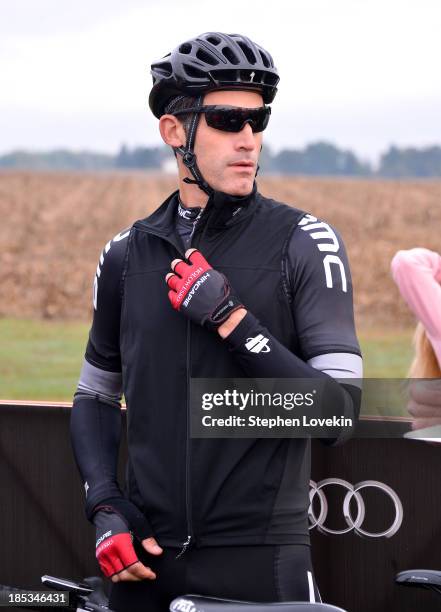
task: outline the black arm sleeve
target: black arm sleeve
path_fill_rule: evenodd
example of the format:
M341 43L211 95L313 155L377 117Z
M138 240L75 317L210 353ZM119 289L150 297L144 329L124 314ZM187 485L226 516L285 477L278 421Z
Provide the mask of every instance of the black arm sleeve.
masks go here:
M117 464L121 430L121 412L119 407L110 405L101 401L98 394L95 398L88 398L83 395L75 395L71 416L70 428L72 445L76 462L82 478L86 495L86 514L90 521L93 515L95 507L107 499L122 496L117 480Z
M119 348L119 334L121 299L121 277L129 231L119 234L105 246L100 258L95 277L93 294L94 314L82 370L72 409L70 427L73 451L84 484L86 495L86 513L91 519L95 507L106 499L123 497L117 482L117 463L121 432L121 408L120 404L122 389L121 364Z
M358 419L361 400L361 390L354 386L338 382L326 373L316 369L296 356L278 341L249 311L244 318L226 339L232 352L247 376L254 378L320 378L324 384L323 395L326 399L326 405L327 417L337 413L351 419L354 427ZM325 444L340 444L348 438L351 432L345 426L338 437L323 439ZM250 349L259 345L270 350L262 350L257 353Z

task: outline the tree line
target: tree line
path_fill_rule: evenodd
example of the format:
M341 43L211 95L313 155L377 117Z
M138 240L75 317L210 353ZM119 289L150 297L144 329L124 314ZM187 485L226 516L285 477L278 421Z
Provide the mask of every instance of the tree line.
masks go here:
M414 177L418 178L441 177L441 147L437 146L422 148L400 148L393 145L381 155L378 166L374 168L372 164L361 160L352 151L341 149L328 142L317 142L308 145L302 149L284 149L274 154L269 146L264 146L260 159L260 173L288 174L295 175L401 178ZM54 170L69 170L84 171L130 169L139 170L161 170L166 162L172 159L169 147L163 146L130 148L123 144L116 155L105 154L87 151L75 152L65 149L43 152L16 151L0 156L0 168L9 169Z

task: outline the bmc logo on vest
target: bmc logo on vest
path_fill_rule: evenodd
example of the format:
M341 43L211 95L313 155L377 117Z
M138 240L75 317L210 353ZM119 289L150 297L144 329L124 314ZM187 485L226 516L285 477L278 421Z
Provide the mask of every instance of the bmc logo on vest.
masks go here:
M325 256L323 260L326 282L326 286L330 288L334 287L332 274L331 265L338 266L341 277L341 285L343 292L347 292L347 281L345 269L342 260L335 254L330 254L339 252L340 246L336 235L332 228L327 223L319 221L317 218L310 214L306 214L298 224L304 232L308 232L312 239L319 241L323 240L326 242L317 242L318 249L322 252L329 252Z
M252 338L247 338L247 341L245 345L248 351L256 353L264 352L265 353L270 352L271 349L268 345L269 339L260 334L259 333L256 337Z

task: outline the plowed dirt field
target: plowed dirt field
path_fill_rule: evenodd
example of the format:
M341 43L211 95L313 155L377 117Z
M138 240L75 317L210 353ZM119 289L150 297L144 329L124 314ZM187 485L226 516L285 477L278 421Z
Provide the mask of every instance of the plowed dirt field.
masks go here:
M0 316L44 318L90 319L91 313L92 283L99 255L106 242L122 229L153 211L175 187L174 177L142 173L112 174L0 172ZM422 246L441 251L441 181L383 181L273 177L261 177L258 182L261 193L307 211L333 224L342 234L348 251L354 283L355 307L357 323L362 326L409 325L413 320L390 277L389 267L392 256L398 249Z

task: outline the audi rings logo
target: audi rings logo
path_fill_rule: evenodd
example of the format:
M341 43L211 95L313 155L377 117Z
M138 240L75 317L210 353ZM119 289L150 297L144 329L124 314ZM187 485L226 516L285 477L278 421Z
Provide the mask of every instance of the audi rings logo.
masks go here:
M403 520L403 506L397 494L390 486L375 480L366 480L353 485L345 480L337 478L328 478L317 483L311 480L309 497L310 503L308 514L311 525L309 529L317 528L321 533L338 535L354 531L357 535L369 538L392 537L399 529ZM365 518L365 505L361 491L368 488L379 489L390 498L394 506L395 517L391 525L383 531L371 532L362 528ZM343 515L348 527L341 529L332 529L325 525L328 514L328 503L324 489L331 485L342 487L346 492L343 502ZM314 508L314 500L317 496L319 502L320 510L317 516ZM351 510L351 499L355 499L356 510Z

